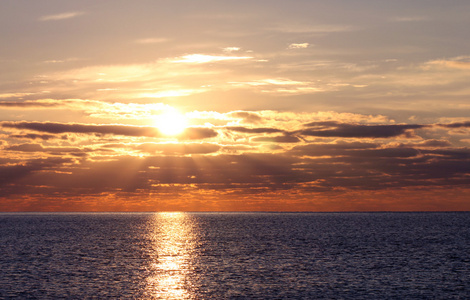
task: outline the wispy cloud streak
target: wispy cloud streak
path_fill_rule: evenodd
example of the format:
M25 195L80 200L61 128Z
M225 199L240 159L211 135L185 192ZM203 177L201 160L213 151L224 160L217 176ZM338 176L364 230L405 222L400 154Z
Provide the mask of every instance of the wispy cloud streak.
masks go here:
M76 17L84 14L84 12L77 11L75 12L66 12L58 14L53 15L49 15L43 16L38 20L42 21L53 21L69 19L74 18Z

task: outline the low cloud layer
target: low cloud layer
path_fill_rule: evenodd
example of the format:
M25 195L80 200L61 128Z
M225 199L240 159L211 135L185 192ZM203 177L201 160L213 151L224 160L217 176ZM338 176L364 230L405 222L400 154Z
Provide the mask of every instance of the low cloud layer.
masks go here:
M30 199L66 199L108 197L123 199L136 199L140 197L165 200L164 204L171 208L171 197L191 199L192 205L201 199L217 199L223 203L224 199L264 199L269 196L273 204L283 197L295 197L304 201L303 207L332 207L332 200L324 200L306 205L308 198L326 199L323 195L338 197L361 192L366 198L373 194L391 191L407 193L424 189L436 191L436 195L445 190L466 190L470 179L470 149L463 144L455 145L454 130L459 129L458 136L465 136L464 130L469 127L469 122L425 124L374 124L352 122L350 114L342 121L319 120L306 122L304 116L292 114L290 121L284 114L239 111L225 114L198 113L199 118L217 118L218 123L225 119L226 125L187 128L180 136L165 137L152 126L101 125L49 122L2 122L3 142L0 146L3 155L0 161L1 195L5 200L20 199L29 203ZM333 114L316 114L327 118ZM178 205L186 205L179 200Z

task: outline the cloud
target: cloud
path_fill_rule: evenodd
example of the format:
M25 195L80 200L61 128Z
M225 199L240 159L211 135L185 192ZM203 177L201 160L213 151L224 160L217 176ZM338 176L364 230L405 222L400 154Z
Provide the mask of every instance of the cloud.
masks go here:
M24 122L4 122L0 123L3 128L11 128L44 132L55 134L64 133L75 133L120 135L124 136L139 137L164 137L156 128L147 126L117 125L97 125L75 124L62 123L44 122ZM217 136L217 132L209 128L188 127L181 135L177 136L182 139L203 139Z
M11 151L26 152L34 152L49 153L55 155L64 155L68 154L79 157L87 155L86 151L82 149L71 147L44 147L39 144L21 144L17 145L13 145L5 148L5 150Z
M430 62L431 64L440 65L450 68L463 69L470 69L470 62L458 61L450 61L440 60L438 61L434 61Z
M9 108L46 108L62 106L63 104L59 102L47 101L26 101L22 102L10 101L0 101L0 107Z
M236 118L240 118L242 119L244 123L248 123L255 124L262 122L263 119L262 118L259 114L253 112L235 111L236 112L231 112L227 114L230 117Z
M309 47L310 44L308 43L293 43L288 46L288 49L304 49L308 47Z
M450 59L443 59L433 60L426 63L426 65L443 66L449 68L457 69L461 69L465 70L466 69L470 69L470 56L457 56L459 57L454 57Z
M294 34L293 33L307 33L321 34L328 33L347 32L355 30L357 28L349 25L335 25L331 24L317 25L294 25L291 24L287 25L281 25L276 27L272 27L271 30L279 31L281 32Z
M423 153L428 154L432 154L436 155L443 156L446 158L457 160L469 160L470 163L470 149L466 148L462 148L454 149L456 148L452 149L444 149L422 150Z
M84 14L84 12L76 11L78 12L68 12L52 15L47 15L40 18L38 19L41 21L52 21L63 20L73 18Z
M141 44L154 44L166 42L169 40L165 38L145 38L143 39L139 39L135 41L136 43Z
M229 53L235 52L240 50L242 48L236 47L226 47L222 49L224 51L222 52Z
M103 160L81 160L72 165L69 160L33 160L14 165L0 166L0 178L19 184L10 187L9 191L18 193L26 188L40 191L42 186L48 186L48 193L59 195L66 193L76 193L82 195L120 191L140 195L144 192L159 195L164 185L172 185L172 193L196 191L208 193L238 193L245 196L270 191L294 191L298 193L317 191L333 191L339 188L346 190L372 190L418 186L456 186L468 184L467 172L470 166L470 149L462 149L420 150L408 147L394 147L382 148L379 144L354 142L295 146L289 153L273 154L267 153L232 155L225 154L202 156L185 156L189 154L213 154L221 148L215 144L193 144L187 145L146 143L135 147L140 150L151 153L166 152L169 156L159 155L147 157L134 157L124 156ZM0 181L4 185L8 184Z
M229 126L224 128L230 131L245 133L277 133L282 132L284 131L279 129L273 128L250 128L239 126Z
M448 128L470 128L470 121L466 121L468 122L459 122L447 124L437 124L437 126Z
M14 151L35 152L40 152L44 151L44 148L39 144L22 144L18 145L14 145L6 148L4 149Z
M436 148L447 147L451 147L452 145L449 141L445 140L441 140L431 139L430 140L426 140L419 143L408 143L404 145L410 147L427 148Z
M217 136L218 135L216 131L211 128L197 127L188 127L190 128L186 128L182 134L178 135L179 140L180 139L187 139L192 140L199 139L212 138Z
M234 81L228 83L232 85L232 86L237 87L251 88L252 87L258 88L258 91L262 93L271 93L277 95L282 94L286 95L299 94L304 94L322 92L329 90L336 89L336 87L326 86L318 87L316 83L304 81L299 81L287 79L277 78L268 78L266 79L262 79L242 82L238 82Z
M290 148L284 144L285 149L271 145L247 144L220 145L216 143L147 143L137 144L126 142L121 143L72 147L54 147L36 143L29 143L3 146L4 156L0 160L0 181L2 197L31 194L41 198L56 197L85 197L95 195L121 195L127 199L149 195L156 199L161 199L169 194L184 198L192 195L218 197L236 195L242 199L249 197L260 197L269 193L310 197L315 197L324 192L361 192L409 188L456 188L468 184L468 171L470 167L470 148L452 148L449 143L442 140L427 140L417 143L404 145L390 141L342 141L338 138L328 144L323 138L312 141L301 141L298 137L285 134L273 136L256 136L248 141L255 143L300 143ZM239 126L236 130L242 134L271 134L270 128L246 128ZM28 159L32 157L45 154L52 156L62 155L62 160ZM338 125L336 122L310 122L309 126L314 127ZM263 152L252 153L261 147L275 149L276 153ZM88 154L93 154L93 159L83 159ZM209 136L210 132L197 132ZM106 154L105 149L114 151ZM241 150L231 152L230 148Z
M43 61L44 63L49 64L59 64L68 62L77 61L80 59L73 57L65 59L55 59Z
M179 90L167 90L155 92L150 92L142 93L138 94L138 97L145 98L158 98L177 97L188 96L196 93L200 93L206 91L206 89L181 89Z
M329 121L325 122L314 122L304 125L312 128L297 131L296 133L306 136L329 137L358 138L387 138L396 137L402 135L410 134L410 130L415 129L419 129L429 127L428 125L407 124L401 125L364 125L340 123L333 121Z
M191 55L186 55L172 60L173 63L193 63L198 64L216 62L223 61L242 60L246 60L251 59L254 57L246 56L216 56L212 55L196 54L189 54Z
M380 147L379 143L353 142L349 142L339 141L341 142L327 143L318 143L306 145L298 146L292 149L293 152L297 152L296 155L304 155L307 153L313 153L318 156L329 155L343 155L349 151L354 150L363 150L376 149Z
M127 102L133 102L140 98L161 98L185 96L208 91L212 89L211 84L207 84L207 77L224 72L217 68L204 68L205 63L241 60L248 59L247 57L202 55L193 57L189 56L176 59L163 58L145 63L97 65L91 65L84 67L62 68L51 68L49 73L32 81L36 88L47 89L50 93L50 98L61 98L65 95L69 98L89 98L97 100L107 100L115 102L125 98ZM224 74L215 82L210 79L213 84L227 85Z
M31 139L35 140L36 139L47 140L52 139L57 137L55 135L45 134L13 134L9 136L10 138L25 139Z
M229 195L240 199L265 196L269 193L295 197L316 197L321 194L380 191L414 188L453 189L468 184L468 169L470 165L470 149L457 148L444 136L437 136L453 129L469 128L470 124L466 119L444 120L434 124L395 124L388 117L330 112L303 113L268 111L233 111L225 113L195 111L186 115L201 119L201 124L217 121L216 125L207 124L203 127L189 127L181 136L165 137L152 126L19 121L4 121L0 123L5 141L1 146L3 155L0 159L0 180L12 174L13 179L1 184L2 199L12 199L22 194L44 199L54 197L66 199L112 195L120 195L128 199L135 197L149 197L162 200L170 194L180 197L223 198ZM97 101L72 100L56 101L68 107L102 111L114 115L137 111L147 116L154 115L166 107L162 104L108 103ZM44 164L47 157L69 159L55 164ZM425 129L418 138L412 134L419 129Z
M157 129L153 127L117 125L98 125L76 124L45 122L2 122L1 125L5 128L10 128L23 129L57 134L58 133L86 133L109 134L129 136L137 136L158 137L160 135Z
M245 85L252 86L257 86L276 85L284 86L301 85L306 85L310 83L308 82L296 81L288 79L273 79L269 78L267 79L263 79L245 82L229 82L232 84L236 86L241 86Z
M395 22L415 22L426 21L430 19L428 17L420 16L402 16L404 17L399 17L391 18L390 21Z
M252 142L269 143L297 143L301 141L298 137L286 134L286 135L277 136L269 137L256 137L251 139Z
M332 188L339 187L343 188L380 189L395 187L420 186L435 186L460 185L467 181L465 168L470 166L469 149L453 150L446 149L438 150L426 150L407 147L382 147L378 144L370 143L365 144L356 142L347 144L316 144L297 146L290 151L293 155L304 158L298 167L306 174L310 174L310 180L321 179L315 185Z
M7 165L0 165L0 187L3 187L0 190L0 197L6 195L3 193L11 193L11 188L9 192L6 187L12 183L16 184L12 188L17 193L22 193L24 190L24 186L20 185L20 181L37 171L44 170L59 168L64 164L68 164L72 162L72 159L68 158L64 158L52 157L53 158L41 159L35 159L28 161L17 163L18 164L11 163Z
M16 93L2 93L0 94L0 98L18 98L31 95L35 93L24 93L18 92Z

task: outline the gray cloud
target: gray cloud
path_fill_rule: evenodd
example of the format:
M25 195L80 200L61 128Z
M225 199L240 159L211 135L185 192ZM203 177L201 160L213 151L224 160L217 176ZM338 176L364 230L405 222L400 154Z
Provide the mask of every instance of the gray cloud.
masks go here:
M254 124L262 122L263 119L257 114L252 112L236 111L238 112L233 112L228 115L235 118L241 118L246 123L252 123Z
M20 163L0 166L0 176L5 191L13 194L22 192L25 188L39 192L48 186L47 193L75 193L79 195L118 191L138 194L151 192L158 194L162 185L176 185L173 191L191 187L200 190L213 190L244 194L257 193L261 190L331 191L336 189L369 190L422 186L443 187L468 185L469 181L467 174L470 167L470 150L465 148L429 150L418 149L407 147L394 147L384 148L374 143L355 143L348 143L308 145L294 147L290 152L282 154L270 154L266 153L233 155L224 154L204 156L183 156L179 154L205 154L217 151L219 146L210 144L194 145L187 147L176 144L165 146L148 143L135 147L140 150L149 152L164 151L172 155L158 155L147 157L138 157L122 156L111 160L95 161L81 160L72 164L66 159L33 160ZM40 150L40 147L26 144L15 149L19 150Z
M429 127L429 125L408 124L404 125L364 125L341 123L330 121L326 122L314 122L304 125L312 128L297 131L296 133L306 136L331 137L358 138L389 138L399 136L405 134L409 134L409 130Z
M86 133L109 134L129 136L138 136L157 137L161 134L153 127L134 126L116 125L96 125L74 124L57 123L47 122L3 122L1 127L7 128L24 129L36 131L52 133L56 134L61 133Z
M39 144L20 144L18 145L13 145L5 148L5 150L11 151L28 152L40 152L47 153L55 155L64 155L69 154L75 156L86 156L89 150L72 147L45 147Z
M290 135L280 135L282 136L264 137L256 137L251 139L251 141L255 142L274 143L297 143L301 141L298 137Z
M73 124L46 122L2 122L1 126L5 128L10 128L30 130L55 134L64 133L77 133L106 134L139 137L161 137L163 136L156 128L147 126L115 125L95 125ZM182 139L203 139L217 136L217 132L209 128L189 127L178 137Z
M65 158L51 157L53 158L41 159L35 159L23 162L14 163L14 161L10 161L8 165L0 165L0 196L4 196L11 193L22 193L30 181L29 181L28 177L39 171L46 170L52 170L61 167L65 163L71 163L71 159Z
M61 106L63 105L57 102L46 102L26 101L22 102L12 101L0 101L0 107L13 108L35 108L42 107L46 108L51 107L56 107Z
M178 136L179 139L185 139L192 140L199 139L212 138L217 136L218 135L216 131L210 128L198 127L190 127L185 129L183 133Z
M446 124L437 124L437 126L448 128L455 128L470 127L470 121L466 122L461 122Z
M284 131L279 129L273 128L250 128L238 126L227 126L229 127L225 127L225 129L232 131L244 133L275 133L284 132Z
M36 139L47 140L55 138L58 138L54 135L48 134L14 134L10 135L11 138L24 139L31 139L35 140Z
M15 145L7 147L5 150L17 151L28 152L41 152L45 150L43 146L39 144L21 144L19 145Z

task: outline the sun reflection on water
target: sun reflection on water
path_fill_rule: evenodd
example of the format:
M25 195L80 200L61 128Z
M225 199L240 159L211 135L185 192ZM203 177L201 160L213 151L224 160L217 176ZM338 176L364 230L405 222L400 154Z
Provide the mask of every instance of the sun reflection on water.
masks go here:
M166 212L155 214L153 225L150 229L151 237L153 244L153 260L150 266L152 275L147 278L146 297L153 299L193 299L194 296L189 288L191 284L190 272L192 267L194 256L196 237L193 223L187 214L180 212Z

